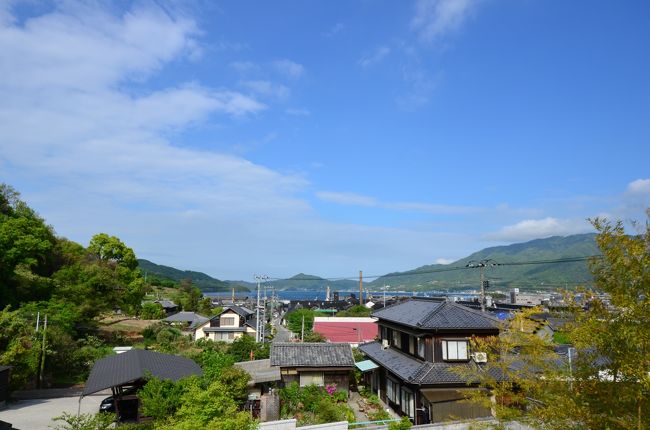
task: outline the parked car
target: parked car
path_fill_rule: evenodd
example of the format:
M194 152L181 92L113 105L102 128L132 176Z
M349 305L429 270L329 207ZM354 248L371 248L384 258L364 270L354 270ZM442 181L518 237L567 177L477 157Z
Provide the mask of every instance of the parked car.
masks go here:
M100 402L99 412L108 412L115 413L115 401L114 396L109 396L102 400L101 404ZM130 387L124 390L122 393L123 396L134 394L138 391L138 387Z

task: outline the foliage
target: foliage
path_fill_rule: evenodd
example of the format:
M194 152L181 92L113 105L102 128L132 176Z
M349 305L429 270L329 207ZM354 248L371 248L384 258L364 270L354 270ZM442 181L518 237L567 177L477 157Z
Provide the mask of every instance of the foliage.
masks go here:
M20 315L18 311L11 311L8 306L4 310L0 311L0 365L13 365L11 383L13 388L19 387L30 381L35 375L38 367L39 359L39 350L36 346L37 339L33 333L33 329Z
M372 312L372 309L362 305L355 305L345 310L337 312L336 317L369 317Z
M163 308L159 303L148 302L143 304L140 313L140 318L150 320L158 319L162 319L166 316L165 312Z
M253 360L270 358L270 343L257 343L253 337L247 335L243 335L230 344L228 353L233 357L236 362L245 361L250 361L252 354Z
M142 411L144 415L159 420L165 419L168 415L173 415L181 401L184 387L181 382L175 383L169 380L162 380L154 377L150 377L144 387L139 391L138 396L142 403Z
M101 413L97 414L82 414L78 415L65 412L60 416L53 418L53 421L60 421L64 423L54 427L54 430L105 430L111 428L114 418L114 414L105 414Z
M348 420L354 422L354 415L347 405L347 394L339 395L335 388L328 390L327 387L320 387L313 385L300 388L297 382L293 382L279 391L281 403L281 417L286 418L290 418L295 417L298 421L299 425L316 424Z
M317 343L322 342L327 342L327 338L322 334L318 332L309 332L305 333L304 338L303 337L304 342L313 342Z
M600 296L589 297L589 307L586 312L578 313L574 328L569 334L578 352L572 371L573 382L569 387L569 393L556 401L557 409L543 418L554 424L575 423L593 429L625 429L650 427L650 222L650 210L645 226L633 225L640 230L638 235L627 235L621 222L612 223L600 218L591 221L599 233L596 240L603 257L592 261L591 266L597 289L609 295L610 305Z
M303 317L304 319L304 327L305 333L312 332L314 317L316 312L308 309L296 309L296 310L289 312L284 316L287 322L287 328L292 332L300 334L302 330L303 324Z
M599 233L596 239L603 256L591 262L596 288L606 296L586 292L587 310L574 306L575 322L565 327L566 334L575 346L571 355L563 358L555 355L545 341L527 332L522 313L514 319L499 338L475 339L472 343L473 351L488 351L488 362L471 375L484 387L492 391L475 391L471 399L495 410L498 418L502 421L516 419L540 428L595 429L647 429L650 425L650 272L650 224L646 223L643 233L633 236L627 235L621 222L613 223L597 219L591 222ZM492 394L496 402L489 401Z
M399 422L393 422L389 424L388 429L391 430L407 430L411 428L413 424L411 422L406 416L403 416Z

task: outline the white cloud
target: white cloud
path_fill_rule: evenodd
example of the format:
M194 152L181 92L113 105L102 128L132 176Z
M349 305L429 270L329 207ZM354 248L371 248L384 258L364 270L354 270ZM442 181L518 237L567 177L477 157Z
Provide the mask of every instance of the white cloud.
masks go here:
M517 242L553 236L563 236L594 231L586 220L566 219L561 219L550 217L541 219L534 219L524 220L512 225L504 227L497 232L485 235L485 239L491 240L509 242Z
M441 38L459 29L480 2L479 0L418 0L416 3L416 9L415 14L411 21L411 28L418 36L422 41L431 42Z
M650 179L637 179L628 184L627 192L631 194L650 194Z
M359 61L359 65L365 68L373 66L380 63L384 58L390 54L391 50L388 46L380 46L376 48L371 52L363 55Z
M415 202L386 202L380 201L373 197L344 192L317 192L316 195L320 200L338 204L371 207L375 207L392 210L410 212L419 212L435 214L460 214L475 213L483 211L481 208L468 206L441 205Z
M260 69L258 65L255 63L248 61L235 61L237 62L232 62L228 65L235 70L241 73L246 73L258 71Z
M282 100L287 98L290 94L290 89L284 85L272 83L273 82L262 80L253 80L251 81L246 81L242 82L242 86L243 85L259 95L263 96L276 98Z
M276 71L288 77L293 78L299 78L303 75L304 71L304 66L300 64L287 59L283 59L272 62L272 66L274 67Z
M346 205L366 206L368 207L377 206L378 202L374 198L357 194L352 193L340 192L328 192L324 191L322 192L317 192L316 196L320 199L328 202Z
M439 258L435 260L435 263L438 264L447 265L452 263L456 260L444 258Z

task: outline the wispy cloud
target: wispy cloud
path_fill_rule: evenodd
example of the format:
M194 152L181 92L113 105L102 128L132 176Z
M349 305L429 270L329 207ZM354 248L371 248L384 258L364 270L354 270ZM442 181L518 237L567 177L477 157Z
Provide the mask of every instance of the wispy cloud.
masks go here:
M322 33L324 37L329 38L331 38L337 35L342 32L345 27L343 23L339 22L338 22L326 31Z
M411 21L411 28L423 42L432 42L458 30L465 22L481 1L479 0L417 0L415 13Z
M414 202L383 202L373 197L345 192L330 192L322 191L315 194L320 199L332 203L347 205L370 207L375 207L397 211L430 213L435 214L445 214L476 213L484 210L477 207L446 205L442 205Z
M372 51L363 55L358 62L360 66L365 68L373 66L383 61L385 57L390 54L391 50L388 46L379 46Z
M281 84L272 83L272 82L264 80L254 80L250 81L245 81L241 84L255 93L262 96L271 97L282 100L286 99L290 94L290 89L287 87Z
M248 61L237 61L229 63L229 66L240 73L246 73L258 71L261 68L256 63Z
M586 220L574 219L560 219L551 217L540 219L530 219L521 221L513 225L507 226L494 233L487 234L485 238L489 240L508 242L516 242L559 235L560 236L568 235L593 231L593 229Z
M272 65L278 73L282 74L290 78L299 78L303 75L304 71L304 66L300 64L290 60L286 59L276 60L277 61L272 62Z
M353 193L343 192L332 192L322 191L315 194L320 199L328 202L346 205L366 206L368 207L377 206L378 202L374 198Z

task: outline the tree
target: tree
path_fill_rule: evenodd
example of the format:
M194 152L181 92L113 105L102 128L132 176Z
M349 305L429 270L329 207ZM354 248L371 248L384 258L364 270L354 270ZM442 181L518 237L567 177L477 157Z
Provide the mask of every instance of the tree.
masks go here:
M602 219L593 219L592 223L598 232L597 243L602 253L602 258L592 259L591 266L595 287L609 296L610 306L604 296L592 295L587 297L589 308L585 313L578 313L575 327L569 334L579 353L573 371L573 382L571 392L557 414L566 421L583 423L585 427L596 429L638 429L650 427L650 211L645 225L633 224L639 234L627 235L622 221L613 223Z
M132 249L126 246L119 238L104 233L100 233L93 236L88 247L88 252L94 255L101 260L107 262L112 262L125 267L129 269L133 269L137 268L138 264L135 254Z
M143 319L150 320L161 319L165 317L165 313L163 307L158 303L148 302L143 304L140 313L140 317Z
M598 233L596 241L603 256L591 260L595 288L599 293L585 292L586 310L574 305L575 322L566 332L575 347L575 353L564 357L553 354L543 340L526 334L525 322L520 315L513 320L502 336L485 340L475 340L472 344L474 351L488 351L488 364L476 368L472 375L487 391L477 391L472 400L493 406L499 420L519 419L539 428L594 429L613 430L650 428L650 221L643 228L636 224L638 234L628 235L621 221L613 223L595 218L592 223ZM493 403L489 400L492 395L497 400Z
M268 358L270 354L270 343L257 343L251 336L243 335L236 339L230 346L228 353L234 358L236 362L251 360L251 352L255 360Z

